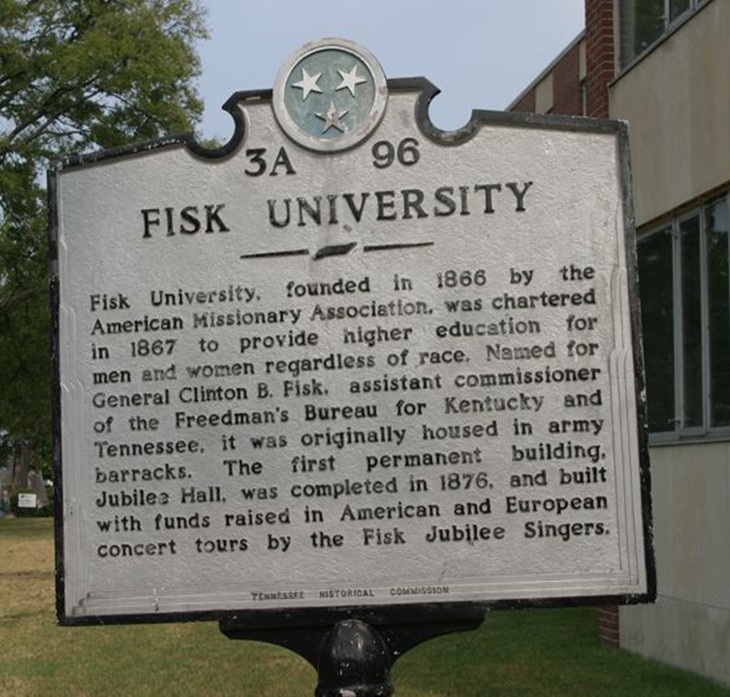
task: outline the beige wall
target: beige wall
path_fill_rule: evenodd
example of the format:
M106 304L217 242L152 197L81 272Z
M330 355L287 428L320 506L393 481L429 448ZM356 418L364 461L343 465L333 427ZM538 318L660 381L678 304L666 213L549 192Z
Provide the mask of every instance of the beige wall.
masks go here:
M730 181L730 39L730 1L714 0L671 35L644 59L615 82L610 91L610 117L629 121L637 227L694 199L710 190Z
M536 113L548 113L553 107L553 74L549 73L540 83L538 83L535 89L535 109Z
M620 608L621 647L698 672L730 685L730 443L711 444L658 447L651 448L652 495L654 510L654 533L657 567L658 595L656 605Z
M651 449L651 462L658 597L655 605L624 607L620 610L621 646L630 650L701 673L730 685L730 442L656 447ZM713 0L611 86L611 116L629 121L637 227L656 219L730 182L730 0Z

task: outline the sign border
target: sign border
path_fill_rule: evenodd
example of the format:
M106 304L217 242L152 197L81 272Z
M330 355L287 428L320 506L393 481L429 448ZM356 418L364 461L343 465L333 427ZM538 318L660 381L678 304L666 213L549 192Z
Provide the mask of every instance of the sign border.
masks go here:
M272 89L235 92L222 106L233 118L234 132L228 142L215 149L207 149L197 141L193 133L186 133L88 154L76 154L47 171L49 247L49 296L51 311L52 423L54 467L56 615L61 626L84 626L106 624L138 624L209 620L257 629L287 628L331 625L343 619L359 618L375 625L395 622L424 623L472 609L481 611L546 607L571 607L654 602L656 598L656 567L654 551L644 369L634 216L627 122L615 120L474 109L464 127L449 131L438 129L429 118L429 104L441 91L425 77L387 79L388 93L418 92L414 121L424 136L441 145L456 147L470 140L483 126L490 125L560 131L612 134L616 137L619 167L618 177L623 204L625 253L636 394L640 497L641 498L647 592L632 594L574 596L486 601L368 605L344 605L320 607L261 610L209 610L156 613L69 616L65 610L64 505L63 492L60 363L60 283L58 263L59 225L58 178L61 171L170 148L184 147L201 160L212 161L232 155L245 139L247 125L242 106L255 102L273 102Z

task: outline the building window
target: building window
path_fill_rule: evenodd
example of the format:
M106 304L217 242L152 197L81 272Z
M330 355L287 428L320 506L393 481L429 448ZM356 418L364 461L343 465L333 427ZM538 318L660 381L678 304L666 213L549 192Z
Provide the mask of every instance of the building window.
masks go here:
M619 0L620 46L620 69L624 68L653 45L664 35L673 29L679 21L684 19L692 11L711 0Z
M730 435L730 227L728 199L726 195L673 220L668 224L643 236L638 243L639 274L650 430L655 440Z

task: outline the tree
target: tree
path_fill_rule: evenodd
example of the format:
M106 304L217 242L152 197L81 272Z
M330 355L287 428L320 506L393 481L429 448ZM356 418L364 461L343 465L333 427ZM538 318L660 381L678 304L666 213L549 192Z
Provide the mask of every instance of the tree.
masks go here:
M43 170L71 154L190 131L199 120L203 109L194 84L201 70L194 42L206 36L204 11L197 0L0 0L0 429L15 441L47 447L50 440L50 376L46 212Z

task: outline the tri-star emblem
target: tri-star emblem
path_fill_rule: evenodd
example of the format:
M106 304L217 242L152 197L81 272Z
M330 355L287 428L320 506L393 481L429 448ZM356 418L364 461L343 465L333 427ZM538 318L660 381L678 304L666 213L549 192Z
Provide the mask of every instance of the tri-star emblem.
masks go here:
M306 46L293 56L280 72L274 90L274 110L279 124L289 137L311 150L336 151L351 147L367 137L378 124L384 113L387 96L385 76L376 60L366 49L341 39L326 39Z

